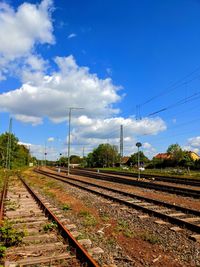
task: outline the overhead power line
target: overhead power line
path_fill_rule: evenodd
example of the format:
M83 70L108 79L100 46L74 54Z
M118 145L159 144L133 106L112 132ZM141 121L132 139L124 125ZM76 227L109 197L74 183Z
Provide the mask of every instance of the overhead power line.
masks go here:
M180 105L196 100L200 98L200 92L196 93L195 93L189 96L182 99L177 102L166 107L156 111L149 114L148 115L148 116L152 116L157 115L157 114L165 111L169 109L174 108Z
M190 77L196 73L200 71L200 66L193 71L177 81L173 83L167 87L162 91L158 94L152 97L151 97L144 102L138 105L140 107L145 105L149 103L158 98L170 93L171 92L180 87L191 82L200 77L200 75L198 75L194 77L188 81L185 80Z

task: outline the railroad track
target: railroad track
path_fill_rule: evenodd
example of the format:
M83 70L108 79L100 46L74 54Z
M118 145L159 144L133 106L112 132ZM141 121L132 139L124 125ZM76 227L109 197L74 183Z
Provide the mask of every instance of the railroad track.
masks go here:
M175 177L165 176L154 174L156 175L150 174L140 173L141 178L150 179L154 178L157 181L168 182L177 184L181 184L200 187L200 179L191 178ZM105 170L101 170L101 173L117 175L125 176L126 177L137 178L138 176L138 174L137 173L133 173L118 171ZM87 169L90 171L97 172L97 170L95 169Z
M58 180L88 191L108 199L144 212L157 217L163 220L171 223L188 229L199 234L192 234L190 238L200 241L200 211L196 210L189 209L181 206L175 205L161 201L156 200L130 193L119 190L105 186L93 184L89 182L84 181L80 181L80 180L71 176L68 178L58 174L54 174L46 171L39 170L35 170L35 172L42 174L48 177L53 178ZM172 226L172 230L176 229L177 231L182 230L175 227L174 229ZM162 220L160 223L162 224Z
M145 181L137 180L121 176L115 175L104 174L96 172L86 170L76 169L72 169L71 172L72 174L85 176L85 177L108 181L112 182L125 184L132 185L139 187L157 190L157 191L161 191L179 195L196 198L200 198L200 190L198 190L169 185L167 185L151 182L153 181Z
M90 255L77 241L69 231L68 226L69 222L63 216L58 209L54 207L43 197L38 195L25 181L22 177L15 177L5 183L1 198L1 225L12 231L17 231L22 238L22 242L16 246L11 246L7 248L5 257L3 259L4 266L52 266L56 267L67 266L72 266L76 267L80 266L95 267L99 266Z

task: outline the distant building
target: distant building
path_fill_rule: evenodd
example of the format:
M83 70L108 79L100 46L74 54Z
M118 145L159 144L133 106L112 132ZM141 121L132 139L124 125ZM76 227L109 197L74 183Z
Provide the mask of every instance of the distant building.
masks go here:
M126 156L124 157L122 157L121 162L121 164L125 165L129 163L128 162L130 158L131 157Z
M116 163L115 166L117 167L121 165L129 165L129 161L130 157L126 156L125 156L121 158L121 161Z
M159 159L164 159L162 160L171 159L171 157L170 153L161 153L157 154L154 158Z
M162 160L160 159L164 160L171 159L172 157L170 153L161 153L157 154L154 158L158 159ZM200 156L196 153L192 151L187 151L188 154L190 158L194 161L199 160L200 158Z
M188 151L188 153L190 157L193 161L199 160L200 158L200 156L196 153L192 151Z

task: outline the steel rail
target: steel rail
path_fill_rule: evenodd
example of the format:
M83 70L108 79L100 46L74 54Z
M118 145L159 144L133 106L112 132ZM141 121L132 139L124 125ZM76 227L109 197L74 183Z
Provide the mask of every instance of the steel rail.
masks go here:
M198 198L200 198L200 190L196 190L187 188L174 187L169 185L163 185L157 184L150 182L139 181L122 177L112 176L106 175L99 173L92 172L79 170L72 170L71 173L83 175L82 176L90 177L96 179L105 180L109 181L114 182L125 184L132 185L140 187L152 189L160 191L168 192L174 194L181 195L189 197Z
M172 183L188 185L195 186L199 186L200 188L200 179L186 178L180 177L176 177L164 176L156 174L155 175L151 174L149 174L141 173L141 178L155 178L156 181L170 182ZM135 178L137 178L137 173L131 173L119 171L105 170L101 170L101 173L104 173L118 175ZM97 171L95 170L91 170L91 169L88 171Z
M2 224L4 213L4 206L7 193L8 180L8 176L6 175L4 182L3 188L1 193L0 204L0 225Z
M143 206L139 206L139 205L107 194L100 192L94 190L68 180L75 180L81 183L92 185L93 187L97 187L108 190L113 192L132 197L136 197L147 201L147 200L156 204L160 205L177 210L182 211L196 215L200 215L200 211L190 209L171 204L164 202L135 195L135 194L125 192L114 189L113 189L98 185L89 183L84 181L84 182L77 179L71 177L69 178L64 178L58 177L61 175L49 173L40 170L36 170L34 171L47 176L64 182L78 187L87 191L117 202L121 203L133 208L141 210L146 213L150 214L165 220L169 221L170 223L186 227L188 229L195 232L200 233L200 226L191 223L175 217L171 216L167 214L160 213L159 211L148 209L149 208Z
M49 218L57 223L59 231L64 238L68 240L69 244L73 252L73 249L77 257L83 265L80 266L93 267L99 267L99 266L89 254L84 248L83 250L83 248L72 235L70 232L60 221L51 211L40 198L31 188L25 181L21 176L18 176L27 189L39 205L44 212L48 217Z

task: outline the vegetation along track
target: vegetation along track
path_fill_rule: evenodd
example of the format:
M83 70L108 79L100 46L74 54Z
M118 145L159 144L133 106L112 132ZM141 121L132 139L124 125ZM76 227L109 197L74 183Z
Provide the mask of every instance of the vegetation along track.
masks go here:
M133 185L138 187L147 188L170 193L184 196L196 198L200 198L200 190L197 190L189 188L175 186L162 184L151 182L153 181L145 181L137 180L117 175L118 174L114 175L104 174L92 171L85 170L79 169L75 169L71 170L72 175L73 174L79 175L96 179L102 180L106 180L112 182L125 184L129 185Z
M39 170L35 170L36 172L72 185L104 197L113 201L116 201L120 203L128 206L142 211L151 215L153 215L169 222L176 225L182 226L194 232L198 233L191 236L191 237L197 239L195 240L200 240L200 211L196 210L189 209L181 206L175 205L145 197L140 196L130 193L118 190L105 186L93 184L89 182L79 180L79 179L71 176L68 178L61 175L52 173L45 171Z
M82 246L76 241L67 228L67 221L59 212L56 207L52 207L50 203L44 198L40 196L30 188L30 186L20 177L14 176L9 178L7 193L5 195L6 189L3 192L1 202L1 211L4 210L4 221L1 220L1 226L0 230L1 240L0 252L1 257L4 256L2 261L5 266L60 266L89 266L97 267L98 265Z

